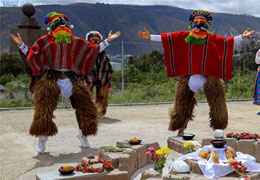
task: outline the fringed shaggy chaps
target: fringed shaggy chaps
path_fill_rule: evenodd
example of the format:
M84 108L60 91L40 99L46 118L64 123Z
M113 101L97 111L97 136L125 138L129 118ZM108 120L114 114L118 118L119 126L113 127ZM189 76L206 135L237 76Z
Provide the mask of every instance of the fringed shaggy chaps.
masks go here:
M59 88L57 85L55 80L43 79L36 82L33 88L33 97L34 111L33 120L32 124L30 128L30 134L34 136L52 136L56 134L57 132L57 128L55 124L52 119L53 119L53 113L57 106L58 99L60 92Z
M204 86L204 90L207 100L210 110L209 114L210 120L210 127L212 127L214 129L224 129L227 127L228 123L228 112L226 103L224 87L222 82L220 80L213 77L208 77L208 79Z
M171 122L170 120L169 130L176 131L174 130L179 130L179 136L183 133L186 128L189 121L193 119L193 110L196 104L196 100L193 93L190 89L188 85L188 78L181 78L177 85L176 95L174 107L170 114ZM210 126L214 129L225 129L228 124L228 112L226 103L224 87L222 81L213 77L208 77L207 81L204 86L204 92L206 96L210 111L209 113L210 121Z
M83 81L78 81L74 83L72 96L70 98L72 106L75 110L76 116L80 130L81 130L83 135L87 136L88 135L95 135L97 132L97 124L98 126L97 117L97 111L95 106L92 100L89 92Z
M196 99L194 98L194 94L189 88L188 83L188 79L186 78L181 78L178 83L177 85L175 102L173 110L170 113L170 118L171 118L170 122L169 129L170 130L174 131L180 129L185 129L187 125L189 120L192 120L193 116L193 111L194 107L196 104Z
M97 112L99 116L104 116L106 113L108 104L109 88L108 86L103 86L99 88L97 88L96 97L95 103L97 108Z

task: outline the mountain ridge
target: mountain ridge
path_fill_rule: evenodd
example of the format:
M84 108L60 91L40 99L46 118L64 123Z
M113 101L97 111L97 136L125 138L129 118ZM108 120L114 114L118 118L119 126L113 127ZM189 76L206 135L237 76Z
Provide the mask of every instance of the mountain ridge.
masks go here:
M152 33L157 34L164 31L177 31L186 30L189 24L188 20L191 10L171 6L159 5L142 6L138 5L125 5L98 3L94 4L82 3L74 3L76 4L62 5L46 5L36 6L36 18L43 27L43 17L49 12L54 10L63 12L71 19L71 23L75 25L75 34L84 38L87 32L91 30L97 30L106 35L111 30L115 31L120 30L122 34L121 40L124 40L126 45L125 51L129 54L141 54L149 51L153 49L157 49L161 47L160 43L150 43L144 42L137 37L137 32L145 27L147 27ZM244 29L249 28L257 30L260 29L260 18L248 15L238 15L222 13L213 13L213 31L225 35L236 35L242 32ZM0 48L1 52L8 50L9 42L9 32L22 20L23 15L19 7L10 7L6 8L1 7L0 10ZM118 39L109 49L110 54L121 54L121 43Z

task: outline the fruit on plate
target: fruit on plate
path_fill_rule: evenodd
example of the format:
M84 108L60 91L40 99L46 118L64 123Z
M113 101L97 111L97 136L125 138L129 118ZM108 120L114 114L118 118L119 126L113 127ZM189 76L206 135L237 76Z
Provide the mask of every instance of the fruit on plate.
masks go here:
M101 159L97 156L92 156L94 157L84 157L78 165L77 165L75 170L78 171L85 173L101 173L105 171L112 171L113 169L112 161Z
M235 159L236 153L235 151L232 147L228 146L225 150L225 154L227 159L230 160Z
M72 174L74 171L74 167L70 165L65 165L67 164L60 166L60 168L58 169L61 174L65 175Z
M219 156L217 152L213 151L212 151L210 155L210 159L213 160L211 161L217 164L219 163Z
M203 150L199 152L199 156L204 159L208 159L210 154L208 151L203 151Z
M103 168L107 171L112 171L114 169L112 163L112 161L108 160L104 161L103 162Z
M142 140L141 139L137 137L134 137L130 139L129 142L131 145L136 145L140 144Z
M238 133L232 132L228 133L225 135L229 138L244 139L260 139L260 135L255 133L243 132L240 133L236 132Z
M81 161L81 164L84 165L88 165L89 163L89 159L87 157L83 157Z
M247 168L239 161L235 160L231 160L230 162L229 160L229 163L232 169L237 173L242 176L243 175L247 172Z

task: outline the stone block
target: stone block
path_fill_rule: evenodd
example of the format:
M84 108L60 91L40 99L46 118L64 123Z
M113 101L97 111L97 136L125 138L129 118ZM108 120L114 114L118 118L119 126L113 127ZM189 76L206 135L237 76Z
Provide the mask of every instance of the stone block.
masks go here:
M149 169L147 170L146 170L143 172L140 180L145 180L160 179L161 180L162 179L160 173L156 171L153 169Z
M128 171L130 177L136 170L137 170L143 167L148 164L152 163L148 156L145 155L145 152L147 148L151 146L155 147L155 149L158 149L159 148L159 144L157 143L150 143L152 144L148 144L134 145L130 147L132 148L125 148L123 152L112 152L114 153L108 152L104 152L104 158L109 159L111 159L114 167L117 168L122 171Z
M189 175L185 174L175 174L177 175L172 175L169 177L165 177L161 180L190 180L190 179Z
M120 171L116 169L116 170L113 171L105 176L102 180L129 180L129 175L127 171Z
M214 139L210 138L207 138L203 139L201 143L202 147L206 145L210 145L211 143L210 142Z
M251 180L260 180L260 173L253 173L255 174L251 174L249 175L250 179Z
M182 137L169 137L167 141L168 147L173 150L177 152L182 154L186 154L188 152L185 152L183 145L183 144L188 141L183 140Z
M134 175L134 172L138 170L138 162L137 155L136 151L132 151L127 153L128 157L126 158L120 158L119 161L119 170L123 171L127 171L129 175L129 178L133 173Z
M179 153L184 154L183 143L179 140L176 138L174 138L170 137L169 139L168 137L167 143L169 148Z
M237 150L237 139L233 138L225 138L226 141L228 146L232 147L234 150Z
M129 176L129 177L138 169L137 160L137 156L135 151L133 150L132 150L125 153L120 152L116 153L104 153L105 155L105 157L107 157L112 160L112 161L114 168L118 168L121 171L127 171Z
M152 144L148 144L142 145L132 146L132 149L136 152L137 158L137 166L139 170L141 168L148 164L152 163L151 159L147 156L146 157L145 153L148 147L152 146L153 147L156 149L160 148L158 143L150 143Z
M76 174L63 176L58 173L58 171L54 171L45 173L40 173L36 175L36 179L39 180L54 180L52 179L59 180L86 180L84 179L93 180L129 180L128 173L129 172L124 171L120 171L116 169L108 173L94 174L84 174L80 172L76 172L74 173Z
M237 143L237 151L240 152L247 154L249 154L253 156L255 156L255 142L257 141L253 140L239 140Z
M119 161L122 161L122 159L128 159L130 155L122 152L115 152L117 153L111 152L105 152L102 158L108 159L112 160L113 167L115 168L119 168Z
M147 180L162 180L162 178L160 177L153 177L146 179Z

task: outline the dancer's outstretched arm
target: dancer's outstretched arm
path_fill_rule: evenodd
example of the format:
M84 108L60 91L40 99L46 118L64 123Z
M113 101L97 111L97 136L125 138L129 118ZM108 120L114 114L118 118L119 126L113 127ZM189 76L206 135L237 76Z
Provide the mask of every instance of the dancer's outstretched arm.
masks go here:
M17 46L24 55L28 55L27 54L29 50L28 46L24 43L22 38L20 34L18 33L16 34L12 34L10 35L12 40ZM110 44L113 41L118 38L121 34L119 31L114 33L111 31L108 36L106 40L105 40L99 44L100 48L100 52L104 51Z
M10 34L12 40L20 50L22 54L27 55L27 54L29 50L28 46L25 44L20 34L18 33L16 34Z
M161 35L155 35L151 34L147 28L144 28L144 31L139 31L138 34L139 37L144 40L148 40L157 42L161 42Z
M110 44L111 42L118 38L121 34L122 33L118 31L114 33L111 31L110 31L108 35L107 39L106 39L99 44L100 49L99 52L101 52L105 50Z
M234 37L234 50L239 51L242 49L242 45L245 43L242 43L252 38L254 33L256 32L254 31L250 31L246 30L241 34L239 35Z

